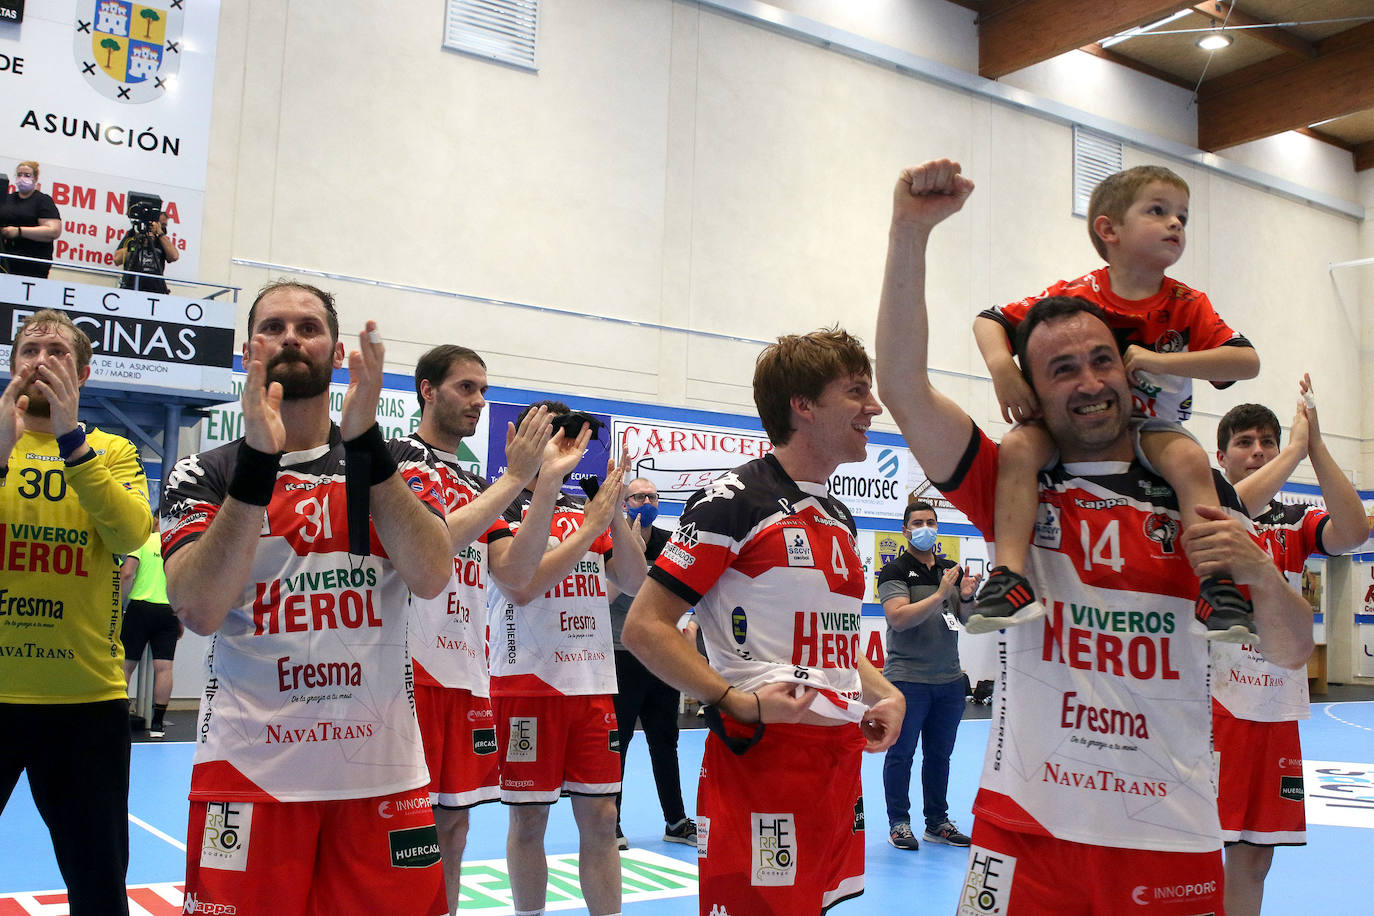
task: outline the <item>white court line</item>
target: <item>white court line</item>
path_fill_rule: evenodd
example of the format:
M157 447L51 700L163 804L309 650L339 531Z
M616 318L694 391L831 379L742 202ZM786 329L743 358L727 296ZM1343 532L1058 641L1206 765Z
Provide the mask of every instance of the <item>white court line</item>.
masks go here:
M149 824L132 814L128 814L128 820L137 826L142 828L158 838L170 844L182 852L186 852L187 847L181 842Z
M1333 712L1334 707L1346 705L1366 705L1367 701L1339 701L1325 704L1324 714L1329 717L1342 724L1369 732L1374 732L1374 728L1351 722L1345 719Z

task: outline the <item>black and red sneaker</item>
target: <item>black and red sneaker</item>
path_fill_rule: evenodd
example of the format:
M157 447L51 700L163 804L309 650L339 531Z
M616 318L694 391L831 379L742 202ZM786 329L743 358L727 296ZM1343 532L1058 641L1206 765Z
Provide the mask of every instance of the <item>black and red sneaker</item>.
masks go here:
M1037 601L1032 588L1026 577L1003 566L997 566L990 571L988 579L978 594L974 609L965 623L965 630L971 634L978 634L1013 626L1041 617L1045 611L1044 605Z
M1195 617L1207 627L1206 638L1211 641L1258 645L1260 638L1253 625L1253 607L1239 589L1233 579L1226 577L1211 577L1201 582L1199 595L1195 607Z

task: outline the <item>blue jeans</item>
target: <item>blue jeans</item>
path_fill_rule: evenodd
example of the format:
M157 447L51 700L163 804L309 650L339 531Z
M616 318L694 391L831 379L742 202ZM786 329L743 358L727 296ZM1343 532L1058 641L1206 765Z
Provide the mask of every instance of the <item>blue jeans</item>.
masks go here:
M899 823L910 823L910 787L912 764L918 740L923 748L921 774L924 820L928 828L937 827L948 819L947 795L950 763L958 726L965 708L965 691L961 677L947 684L927 684L897 681L893 683L906 698L906 712L898 739L886 753L883 768L883 778L889 827Z

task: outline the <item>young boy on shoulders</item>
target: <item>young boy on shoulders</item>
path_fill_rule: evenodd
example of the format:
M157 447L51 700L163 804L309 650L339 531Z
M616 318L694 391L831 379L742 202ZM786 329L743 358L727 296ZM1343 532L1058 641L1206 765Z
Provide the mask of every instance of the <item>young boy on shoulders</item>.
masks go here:
M1207 297L1164 274L1183 255L1189 200L1189 187L1179 175L1162 166L1138 166L1104 178L1089 198L1088 234L1107 266L1073 280L1057 282L1035 297L981 312L974 322L975 336L992 378L1004 419L1017 424L1002 439L996 498L995 557L999 565L992 570L966 627L970 633L986 632L1036 618L1044 612L1025 577L1028 548L1037 524L1036 474L1054 455L1052 440L1039 422L1036 398L1011 355L1010 337L1032 304L1051 295L1086 298L1103 309L1123 348L1123 359L1133 387L1134 414L1157 420L1142 426L1138 442L1145 457L1178 492L1183 526L1198 523L1197 505L1220 505L1207 454L1196 440L1176 426L1192 414L1192 379L1205 379L1218 388L1258 375L1260 361L1252 345L1219 317ZM1228 576L1213 576L1201 582L1196 614L1212 640L1252 643L1256 640L1250 605ZM1111 391L1097 384L1089 367L1072 410L1089 427ZM1160 531L1162 538L1175 539L1180 532ZM1084 371L1066 365L1056 371Z

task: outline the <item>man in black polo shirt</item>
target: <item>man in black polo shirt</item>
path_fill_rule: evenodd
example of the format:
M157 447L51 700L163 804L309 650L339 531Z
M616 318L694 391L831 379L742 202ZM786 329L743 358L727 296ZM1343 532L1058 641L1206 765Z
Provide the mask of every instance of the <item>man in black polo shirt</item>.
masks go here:
M973 602L982 575L966 576L956 562L935 554L938 523L934 507L923 501L912 501L905 510L902 530L910 545L880 571L877 591L887 622L887 651L884 676L906 696L907 711L898 739L887 752L882 767L891 846L915 851L920 845L910 826L910 781L913 758L919 740L923 750L921 778L923 792L924 838L930 843L966 847L971 841L949 820L947 797L950 760L966 701L957 643L961 606Z

